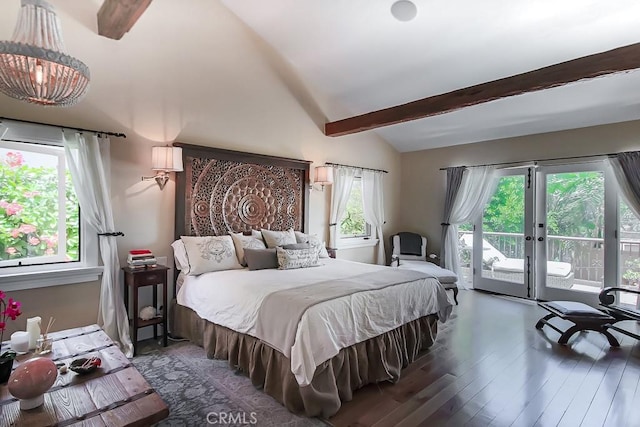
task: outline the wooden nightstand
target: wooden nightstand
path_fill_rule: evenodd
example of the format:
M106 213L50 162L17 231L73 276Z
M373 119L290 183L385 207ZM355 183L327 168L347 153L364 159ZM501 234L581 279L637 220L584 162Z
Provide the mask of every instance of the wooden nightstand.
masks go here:
M133 306L132 313L133 317L132 328L132 338L134 349L134 356L137 351L137 332L140 327L153 326L154 332L154 339L158 338L157 329L158 324L162 325L163 346L167 347L167 315L168 311L167 298L167 275L168 267L162 266L156 266L146 268L134 269L127 267L122 268L125 276L124 301L127 312L129 307L129 288L132 288L133 298ZM153 286L153 303L158 310L158 294L157 285L162 285L162 315L148 320L139 319L138 291L140 287L149 286Z

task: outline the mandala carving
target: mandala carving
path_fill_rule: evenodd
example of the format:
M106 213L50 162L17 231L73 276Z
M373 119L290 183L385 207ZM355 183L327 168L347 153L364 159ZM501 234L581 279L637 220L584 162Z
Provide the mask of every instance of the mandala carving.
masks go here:
M263 165L216 159L187 157L185 162L186 190L185 230L191 235L222 235L231 232L242 232L263 228L275 230L302 229L304 218L303 206L304 184L304 170L271 165Z

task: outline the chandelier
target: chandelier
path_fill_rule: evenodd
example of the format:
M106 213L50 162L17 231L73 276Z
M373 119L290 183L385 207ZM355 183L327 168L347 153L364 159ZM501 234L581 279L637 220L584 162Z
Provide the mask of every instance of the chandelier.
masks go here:
M65 48L58 18L53 7L44 0L21 0L21 8L12 41L0 41L0 91L11 97L42 105L56 105L67 106L75 104L84 96L90 79L89 68L81 61L64 53Z

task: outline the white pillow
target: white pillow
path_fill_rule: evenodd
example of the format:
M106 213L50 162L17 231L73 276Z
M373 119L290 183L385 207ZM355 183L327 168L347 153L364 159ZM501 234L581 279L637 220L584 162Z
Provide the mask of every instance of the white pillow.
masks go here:
M241 233L232 233L231 235L235 248L238 260L243 266L247 265L245 258L244 250L247 248L252 249L266 249L266 246L263 240L253 236L245 236Z
M199 237L189 236L181 236L181 239L185 246L189 264L188 275L199 275L207 272L242 268L238 260L232 238L228 235L224 236L203 236Z
M318 252L315 248L303 249L284 249L280 247L276 247L276 251L278 262L278 269L282 270L289 269L307 268L308 267L318 266Z
M293 244L297 243L295 234L292 228L286 231L275 231L264 229L262 229L261 232L265 242L268 248L272 248L289 244Z
M329 255L327 251L325 242L320 241L316 234L306 234L299 231L295 231L295 234L297 243L309 243L311 248L316 248L319 252L319 258L329 258Z
M263 236L261 232L262 231L255 230L251 230L251 236L260 240L264 242Z
M177 269L182 271L186 274L188 273L189 263L187 253L184 244L181 240L175 240L171 245L172 249L173 248L175 264Z

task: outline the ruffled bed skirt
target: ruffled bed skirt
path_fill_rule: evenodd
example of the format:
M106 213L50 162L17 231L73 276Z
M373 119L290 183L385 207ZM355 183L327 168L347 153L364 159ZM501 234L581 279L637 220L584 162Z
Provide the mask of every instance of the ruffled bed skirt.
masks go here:
M414 361L421 351L426 349L434 343L437 331L437 315L429 315L406 324L389 332L341 350L339 354L317 367L311 385L300 387L291 371L290 360L281 353L254 337L233 331L200 318L194 311L178 304L173 304L173 334L185 338L204 348L209 358L225 359L229 361L230 366L246 373L255 385L280 402L293 413L327 418L338 412L342 401L351 401L354 391L368 384L385 381L398 382L402 368Z

